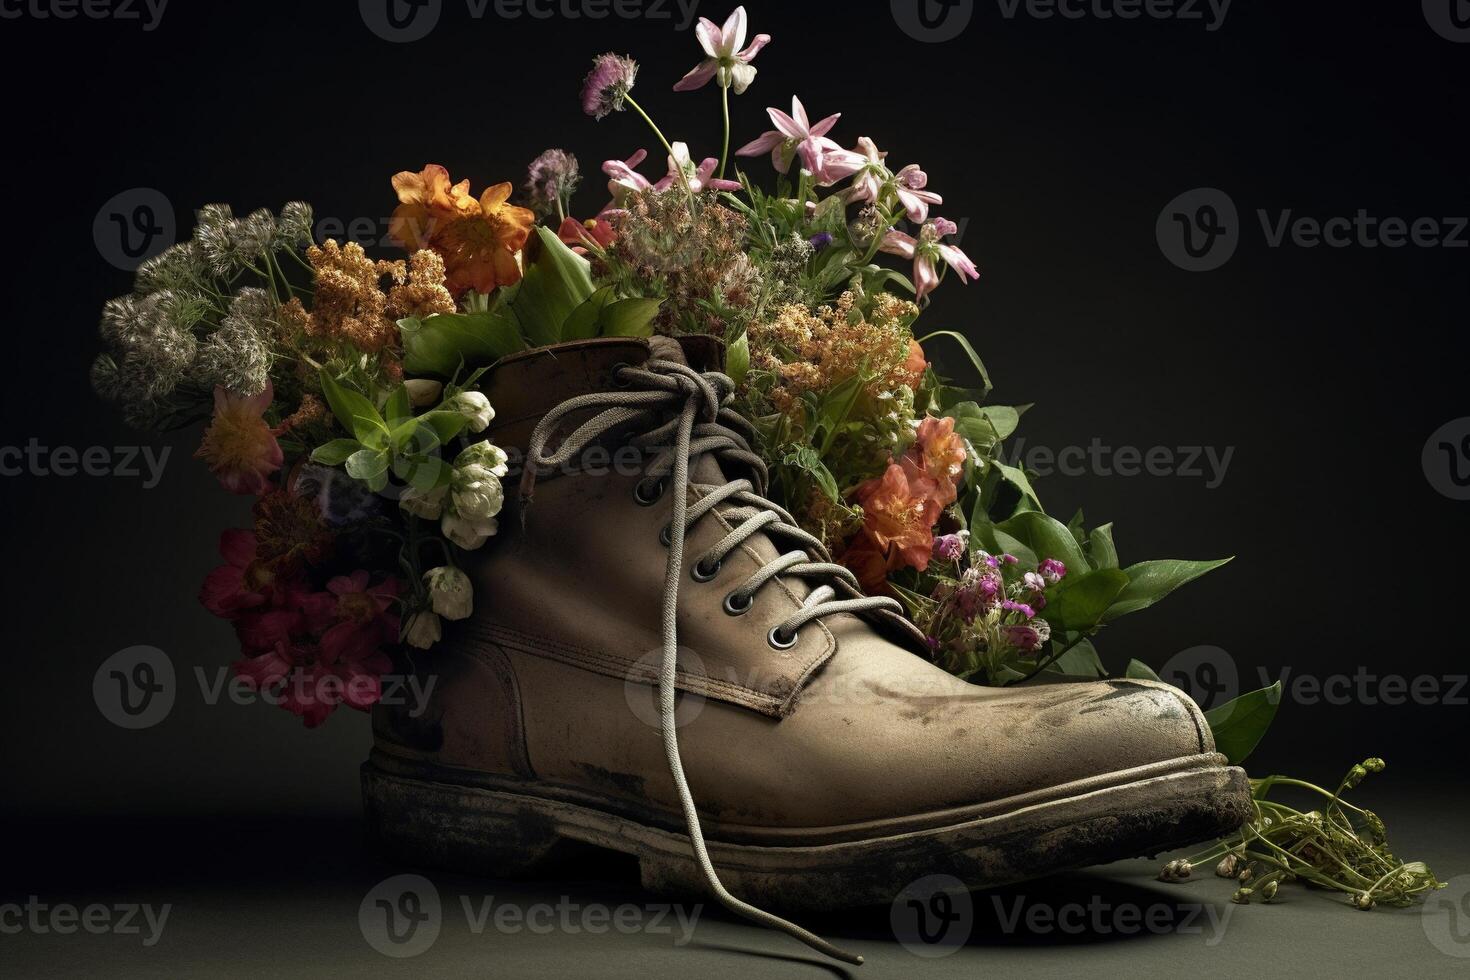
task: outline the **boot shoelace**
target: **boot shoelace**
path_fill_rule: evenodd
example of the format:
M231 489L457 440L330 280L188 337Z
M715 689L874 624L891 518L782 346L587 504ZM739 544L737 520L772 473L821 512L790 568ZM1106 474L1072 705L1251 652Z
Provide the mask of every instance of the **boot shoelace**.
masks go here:
M699 582L712 580L725 557L757 533L789 539L803 546L767 562L724 598L725 611L733 616L749 611L760 588L780 575L822 579L792 615L771 630L766 641L778 651L795 646L800 627L834 613L903 612L896 599L864 596L852 571L831 561L823 543L800 528L788 512L764 496L767 468L748 442L749 423L727 406L733 395L734 383L722 373L700 373L680 362L652 359L640 367L618 365L613 374L624 389L572 397L546 414L531 435L520 496L529 501L538 469L565 465L596 439L615 428L666 420L628 440L653 456L634 492L638 503L651 506L671 483L673 516L660 538L668 549L661 623L662 649L658 686L661 729L669 768L684 814L693 856L712 894L731 912L790 935L825 955L857 965L863 957L844 951L794 923L740 900L724 887L708 855L695 805L681 762L675 720L678 591L683 565L683 544L687 528L721 504L733 505L722 516L741 522L696 561L690 574ZM706 453L749 468L759 484L741 478L718 486L690 484L689 461ZM545 447L567 415L592 410L597 413L565 437L553 452ZM702 496L690 505L690 489L697 489Z

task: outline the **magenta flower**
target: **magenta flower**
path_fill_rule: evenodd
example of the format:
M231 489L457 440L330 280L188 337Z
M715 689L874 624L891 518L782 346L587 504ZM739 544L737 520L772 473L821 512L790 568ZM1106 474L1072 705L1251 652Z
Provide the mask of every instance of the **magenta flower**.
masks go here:
M745 41L747 29L747 15L742 5L736 8L722 26L716 26L711 20L701 17L695 31L700 44L707 57L673 86L675 91L691 91L701 88L718 75L721 87L733 88L736 94L742 94L752 82L757 71L750 63L756 55L772 39L766 34L758 34L744 50L739 50Z
M1035 609L1030 605L1008 599L1001 602L1001 608L1010 611L1021 613L1025 619L1029 620L1034 618L1036 614Z
M939 536L935 538L932 550L932 554L935 559L952 561L957 560L963 556L965 549L965 540L963 535L958 533Z
M960 276L962 283L970 279L978 279L978 270L965 253L955 246L942 243L941 238L956 233L958 229L954 223L944 218L936 218L922 225L918 239L894 229L888 232L880 248L884 252L912 260L914 264L914 282L917 299L921 300L938 285L940 278L936 262L941 261Z
M695 194L708 189L731 191L740 190L740 182L712 177L718 165L718 160L712 157L706 158L696 167L693 163L686 143L676 141L670 145L674 155L668 157L669 173L652 186L657 190L662 191L676 185L681 178L686 182L690 191Z
M1066 574L1067 570L1064 563L1056 559L1046 558L1037 565L1037 572L1047 583L1054 584L1062 579Z
M773 166L781 173L787 173L793 160L799 155L803 168L825 186L858 172L866 161L862 156L844 149L826 135L840 118L840 113L830 115L812 124L799 98L793 96L791 115L770 106L767 111L775 128L736 150L736 156L756 156L770 151Z
M1049 624L1044 620L1033 620L1029 623L1022 625L1010 625L1002 627L1007 640L1025 654L1035 654L1050 639L1051 631Z

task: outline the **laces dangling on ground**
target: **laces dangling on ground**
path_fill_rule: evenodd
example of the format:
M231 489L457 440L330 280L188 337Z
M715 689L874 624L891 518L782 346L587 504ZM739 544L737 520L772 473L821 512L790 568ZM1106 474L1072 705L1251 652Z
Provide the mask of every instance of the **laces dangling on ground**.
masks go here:
M701 373L677 361L653 359L641 367L622 366L614 372L623 389L573 397L547 413L532 433L520 492L523 502L531 499L538 469L561 466L578 456L586 446L615 428L626 426L635 433L628 442L653 456L637 489L640 502L650 503L668 488L672 490L672 515L663 539L668 548L661 625L662 651L658 684L661 727L668 765L683 809L693 856L711 891L726 909L753 921L786 932L816 950L841 961L860 965L863 958L839 949L808 930L739 899L725 889L709 857L679 751L675 718L678 590L682 576L683 546L687 529L718 506L727 504L724 517L740 523L696 560L693 574L701 579L713 578L725 557L757 533L800 545L759 567L724 599L727 614L738 615L748 610L762 587L781 574L821 580L792 615L769 631L768 644L779 650L796 645L798 631L809 622L834 613L903 613L896 599L864 596L852 572L831 560L822 542L803 530L786 510L764 497L767 468L748 442L749 423L727 406L733 395L734 382L722 373ZM755 477L713 485L689 483L690 460L706 454L748 468ZM565 417L588 410L596 413L566 436L552 452L545 448ZM695 487L701 496L692 505L688 498Z

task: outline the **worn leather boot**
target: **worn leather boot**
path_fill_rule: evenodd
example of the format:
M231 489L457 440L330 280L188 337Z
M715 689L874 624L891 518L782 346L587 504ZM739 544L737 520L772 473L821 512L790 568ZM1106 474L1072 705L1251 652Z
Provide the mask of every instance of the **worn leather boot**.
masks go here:
M372 834L400 858L499 875L528 868L566 838L636 855L647 887L667 891L711 891L737 912L784 929L828 953L857 960L755 907L824 908L889 902L914 879L941 872L979 888L1194 843L1238 828L1249 812L1245 773L1225 764L1196 705L1169 685L1133 679L989 689L964 682L928 662L890 600L866 597L783 510L763 499L764 470L726 402L731 391L712 342L594 339L508 357L487 376L487 392L498 413L490 437L526 462L521 499L508 499L497 536L472 557L477 611L419 661L437 680L426 710L379 706L374 713L375 747L362 775Z

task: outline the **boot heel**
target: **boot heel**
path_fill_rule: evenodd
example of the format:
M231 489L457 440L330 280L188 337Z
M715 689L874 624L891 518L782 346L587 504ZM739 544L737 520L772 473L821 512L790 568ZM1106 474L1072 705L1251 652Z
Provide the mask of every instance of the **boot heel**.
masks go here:
M368 838L374 848L394 862L488 877L510 877L529 872L553 850L559 839L549 823L531 813L518 811L474 790L387 774L369 762L362 765L361 776Z

